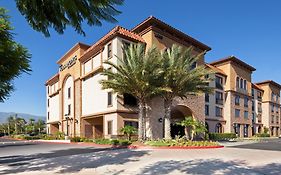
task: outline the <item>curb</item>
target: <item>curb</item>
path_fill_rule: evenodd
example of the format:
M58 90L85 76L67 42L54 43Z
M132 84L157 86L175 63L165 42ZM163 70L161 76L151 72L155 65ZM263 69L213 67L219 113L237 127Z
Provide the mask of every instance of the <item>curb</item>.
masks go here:
M155 145L155 147L151 146L128 146L129 149L162 149L166 150L168 149L172 150L177 149L186 149L184 150L191 149L209 149L224 148L224 146L220 145L218 146L170 146L172 147L168 146L160 146L156 147Z

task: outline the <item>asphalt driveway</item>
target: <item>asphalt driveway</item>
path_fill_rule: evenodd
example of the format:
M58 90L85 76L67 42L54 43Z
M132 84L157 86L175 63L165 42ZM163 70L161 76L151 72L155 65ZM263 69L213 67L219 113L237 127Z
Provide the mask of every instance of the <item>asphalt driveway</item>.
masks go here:
M281 151L281 139L269 139L267 140L263 140L257 143L252 143L240 145L232 146L231 147L235 148L252 149L264 150L275 151Z

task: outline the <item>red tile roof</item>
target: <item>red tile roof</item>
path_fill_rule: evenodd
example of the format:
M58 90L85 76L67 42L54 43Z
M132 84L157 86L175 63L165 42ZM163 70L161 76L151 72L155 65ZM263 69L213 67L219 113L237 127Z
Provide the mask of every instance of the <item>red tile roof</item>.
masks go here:
M205 63L206 67L208 67L214 71L216 72L214 73L217 73L226 77L227 76L224 72L224 71L216 67L206 63L206 65Z
M139 24L132 29L130 30L137 33L139 33L146 29L150 26L155 24L159 27L160 26L174 35L175 35L179 38L184 39L191 43L192 45L196 46L201 49L204 50L208 51L212 49L208 46L197 40L186 34L175 28L160 20L153 16L151 16L149 17Z
M263 91L264 91L261 87L256 84L252 83L252 88L257 89Z
M102 49L103 45L104 44L111 39L116 36L119 36L124 37L127 39L139 42L145 43L145 41L142 37L135 33L130 31L129 30L124 28L120 26L117 26L114 28L99 40L94 44L81 56L79 60L82 61L86 59L93 54Z
M255 83L255 84L260 85L267 84L271 84L281 89L281 85L278 83L272 80L266 80L264 81Z
M214 66L219 64L222 63L230 61L237 63L237 64L242 66L251 71L255 71L256 69L248 64L242 61L236 57L234 56L231 56L221 59L218 60L210 63L208 63Z

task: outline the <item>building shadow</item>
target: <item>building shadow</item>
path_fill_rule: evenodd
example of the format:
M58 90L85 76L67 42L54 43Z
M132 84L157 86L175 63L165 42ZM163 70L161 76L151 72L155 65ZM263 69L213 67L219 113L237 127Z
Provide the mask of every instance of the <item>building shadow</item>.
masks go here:
M151 164L145 167L140 171L139 175L144 175L167 174L186 174L201 175L220 174L239 175L243 174L252 175L274 175L281 174L281 164L274 164L276 163L266 165L261 167L255 167L247 166L244 161L224 161L217 159L194 159L196 160L182 161L176 161L172 160L166 161L159 161L153 164Z
M81 171L82 169L95 168L108 165L120 165L125 163L129 161L138 161L139 158L150 153L147 151L138 151L127 149L105 148L71 148L73 149L59 150L53 151L49 153L43 153L31 155L24 155L10 156L0 157L0 164L6 168L1 170L0 169L0 174L13 174L25 172L38 171L56 171L56 173L75 173Z

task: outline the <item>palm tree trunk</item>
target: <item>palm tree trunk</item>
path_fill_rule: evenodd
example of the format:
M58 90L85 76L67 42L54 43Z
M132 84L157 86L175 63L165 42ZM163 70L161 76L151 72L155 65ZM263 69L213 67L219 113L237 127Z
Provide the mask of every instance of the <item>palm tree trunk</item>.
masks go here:
M189 135L189 131L188 127L186 127L184 128L185 134L185 136L188 141L190 139Z
M167 139L171 139L171 110L172 100L164 100L164 138Z
M139 103L139 111L138 116L139 120L138 121L139 125L138 132L138 139L139 141L143 141L144 139L144 117L146 112L146 108L145 104L146 106L145 102L141 101Z

